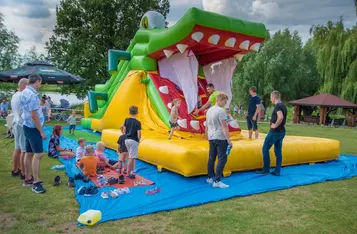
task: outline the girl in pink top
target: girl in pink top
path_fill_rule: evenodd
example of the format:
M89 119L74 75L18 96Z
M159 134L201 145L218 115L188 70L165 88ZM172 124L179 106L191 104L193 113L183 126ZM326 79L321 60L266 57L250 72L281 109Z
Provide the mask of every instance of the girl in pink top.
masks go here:
M108 167L112 169L116 169L110 164L109 165L109 160L105 157L104 153L105 147L105 143L103 142L98 142L97 141L95 154L98 158L98 167L104 169L106 167Z

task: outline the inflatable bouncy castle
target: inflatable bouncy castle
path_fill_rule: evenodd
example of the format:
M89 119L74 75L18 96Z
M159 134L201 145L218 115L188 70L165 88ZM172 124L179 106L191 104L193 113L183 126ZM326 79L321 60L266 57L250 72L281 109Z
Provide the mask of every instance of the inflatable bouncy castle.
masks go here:
M139 146L139 159L157 166L158 170L165 169L187 176L193 176L207 174L208 149L208 141L204 139L205 113L193 114L197 106L207 102L209 95L206 90L207 83L213 83L216 89L228 94L230 104L232 97L232 77L237 65L247 53L258 51L267 34L264 24L246 21L204 11L193 7L173 26L166 29L164 17L160 13L154 12L147 12L142 18L139 29L126 51L112 50L108 51L108 68L111 78L103 85L96 85L95 90L89 93L84 108L85 117L81 123L84 128L91 129L102 133L102 139L111 149L117 149L117 141L121 133L119 129L129 115L128 110L133 104L139 108L138 118L142 124L142 139ZM339 157L340 149L340 142L333 140L318 138L287 136L284 141L283 152L283 165L289 165L333 160ZM241 171L259 168L263 165L261 149L264 141L264 134L257 140L249 140L236 121L229 121L229 128L233 146L224 171L225 177L236 171ZM181 131L176 132L172 140L168 140L169 120L172 101L177 98L183 99L179 112L181 119L178 123ZM271 163L275 163L274 150L271 149Z

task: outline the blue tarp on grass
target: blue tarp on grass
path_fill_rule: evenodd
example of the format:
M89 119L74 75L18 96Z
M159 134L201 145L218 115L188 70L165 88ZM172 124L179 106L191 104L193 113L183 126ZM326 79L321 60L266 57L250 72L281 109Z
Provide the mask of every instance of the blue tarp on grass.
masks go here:
M341 157L337 160L326 163L319 163L311 165L304 165L283 167L281 177L276 177L269 175L258 175L253 172L248 172L234 173L229 177L222 180L231 186L226 189L215 189L205 183L206 176L186 178L182 176L168 171L158 172L155 166L146 163L139 160L137 162L137 173L156 183L151 186L135 187L130 189L130 194L121 195L115 199L102 199L100 195L103 191L109 192L112 187L101 188L98 195L93 197L75 196L80 205L80 214L90 209L99 210L103 213L101 222L126 218L158 212L199 205L206 203L218 201L240 196L244 196L271 191L285 189L297 186L305 185L327 181L345 179L357 176L357 157L345 155L341 155ZM74 164L73 160L60 160L65 164L68 177L80 172ZM61 143L63 147L76 149L77 142L62 136ZM161 188L162 192L150 196L145 194L145 191L156 187ZM106 150L106 154L108 158L117 160L117 156L114 150ZM75 191L84 184L82 181L76 181L76 187ZM46 127L45 132L49 136L52 128ZM48 141L43 145L47 149Z

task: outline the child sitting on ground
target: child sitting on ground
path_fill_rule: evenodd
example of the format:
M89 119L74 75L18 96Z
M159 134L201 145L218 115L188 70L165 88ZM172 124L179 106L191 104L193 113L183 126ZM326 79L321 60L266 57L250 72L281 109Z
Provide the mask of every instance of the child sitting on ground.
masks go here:
M98 163L98 159L95 155L94 147L90 145L86 147L86 155L80 159L79 164L79 165L82 169L83 173L85 176L89 176L91 177L96 176L97 167Z
M60 137L62 133L62 127L59 125L55 125L53 129L53 131L49 141L48 150L48 156L56 158L59 157L74 157L75 155L72 151L71 149L66 149L61 147L60 144Z
M76 152L76 162L78 162L81 158L85 156L86 152L86 140L83 138L79 138L78 141L79 146L77 147Z
M180 119L178 112L178 110L181 104L181 99L174 99L173 101L173 105L171 109L170 119L169 123L170 123L171 128L169 136L168 140L169 139L170 141L174 132L175 131L179 130L178 119Z
M72 111L72 115L67 119L67 123L69 124L69 130L70 134L74 135L74 133L76 126L76 116L75 118L76 111Z
M103 169L106 167L108 167L112 169L114 169L114 168L110 163L110 162L106 157L104 154L105 147L106 147L105 143L100 141L101 142L97 142L96 146L95 155L97 156L98 160L98 168ZM114 161L115 164L117 162L115 161ZM113 164L113 161L111 161L112 162Z
M128 151L125 144L126 136L124 131L124 127L123 124L120 128L122 134L119 138L117 143L118 145L118 149L117 153L119 154L119 159L118 163L113 166L116 167L119 169L120 173L122 172L123 164L124 161L124 168L123 173L126 174L127 172L127 161L129 156L128 155Z
M138 107L134 106L129 107L130 118L125 119L124 126L124 131L126 135L125 145L128 151L129 157L129 161L127 169L127 173L128 173L127 177L131 179L135 179L136 169L136 159L138 155L138 148L141 137L141 122L137 120L138 111Z

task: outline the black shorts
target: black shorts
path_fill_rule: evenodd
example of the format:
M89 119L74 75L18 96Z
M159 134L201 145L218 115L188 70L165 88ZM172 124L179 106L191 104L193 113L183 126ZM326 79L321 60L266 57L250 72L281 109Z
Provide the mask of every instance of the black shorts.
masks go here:
M253 116L247 116L247 122L248 130L258 131L256 130L258 130L257 121L257 120L253 120L253 118L252 120ZM258 115L257 118L258 119Z
M71 131L76 129L76 125L69 125L69 129L70 133Z
M169 121L171 128L175 128L180 126L178 124L177 122L175 123L171 123L173 122Z
M30 128L24 125L23 128L26 141L25 140L26 153L42 153L44 152L43 147L43 140L40 133L37 128Z

